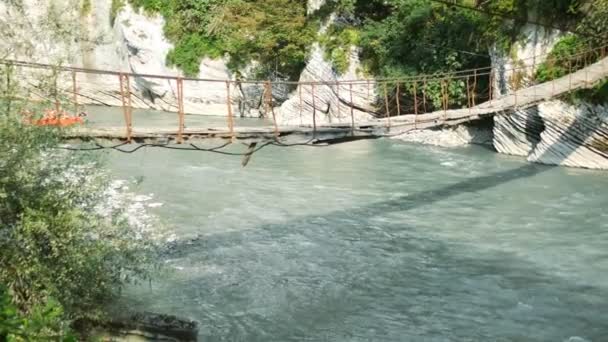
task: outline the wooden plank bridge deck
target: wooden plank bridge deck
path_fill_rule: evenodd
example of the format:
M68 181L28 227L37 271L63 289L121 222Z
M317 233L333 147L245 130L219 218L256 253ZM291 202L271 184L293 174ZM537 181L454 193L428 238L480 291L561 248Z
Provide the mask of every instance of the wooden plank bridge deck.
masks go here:
M282 126L273 125L262 127L235 127L233 119L231 101L227 101L228 113L226 127L185 127L184 122L183 95L183 78L158 75L146 75L163 79L175 79L177 83L179 124L174 128L141 128L132 126L131 100L131 92L128 79L139 75L75 68L62 68L72 73L74 102L78 108L78 94L75 76L77 72L119 75L120 79L120 95L125 116L125 125L121 127L95 127L83 126L70 129L65 132L65 139L70 140L93 141L97 140L124 141L149 144L162 144L183 143L212 140L228 140L253 143L254 142L278 140L288 143L377 138L400 134L413 130L434 128L457 125L489 116L502 114L515 109L524 109L543 101L550 100L580 89L592 88L608 77L608 57L605 57L605 47L601 47L601 60L558 79L521 89L504 96L493 98L490 90L490 100L481 104L461 109L446 109L427 113L407 114L370 120L363 122L353 120L345 124ZM3 63L26 68L48 68L51 66L24 62L3 62ZM332 85L339 89L338 83L350 85L352 102L352 85L362 81L317 82L318 85ZM455 78L462 80L479 76L478 69L466 71L469 75L456 73ZM380 80L377 84L384 82L385 93L387 83L418 82L414 79L392 81ZM581 59L581 55L586 58L585 53L569 57L568 64ZM490 84L494 85L492 79L494 69L482 69L490 78ZM219 84L226 83L229 98L231 81L211 80ZM294 84L312 86L313 91L312 100L314 108L314 81ZM444 76L441 82L452 80L450 75ZM263 86L269 86L271 82L266 82Z
M540 102L556 98L573 91L593 87L608 77L608 57L593 64L558 79L519 90L511 94L494 99L470 108L443 110L418 115L410 114L355 123L354 127L349 124L322 125L315 127L310 125L298 126L235 127L231 130L226 127L189 127L180 132L176 129L158 128L134 129L131 133L131 141L142 143L157 143L190 142L211 139L230 139L249 142L279 139L293 142L314 139L319 141L351 138L355 139L383 137L415 130L457 125L479 119L485 116L501 114L511 110L527 108ZM126 140L125 127L90 128L83 127L68 131L66 138L71 139L94 140Z

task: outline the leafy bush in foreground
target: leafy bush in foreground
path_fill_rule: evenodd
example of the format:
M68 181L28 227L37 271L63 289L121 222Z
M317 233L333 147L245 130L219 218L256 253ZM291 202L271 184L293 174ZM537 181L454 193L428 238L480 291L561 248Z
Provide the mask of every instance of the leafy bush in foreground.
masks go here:
M149 274L148 267L152 249L150 241L142 237L142 232L132 229L127 222L125 214L119 210L103 210L109 180L100 172L100 162L91 156L57 149L59 142L59 132L53 129L30 126L22 123L15 114L0 115L0 251L0 283L5 285L18 312L25 317L34 316L39 308L44 308L56 301L63 311L58 315L65 320L73 320L81 318L96 318L103 314L103 306L119 292L123 286L136 279L146 278Z

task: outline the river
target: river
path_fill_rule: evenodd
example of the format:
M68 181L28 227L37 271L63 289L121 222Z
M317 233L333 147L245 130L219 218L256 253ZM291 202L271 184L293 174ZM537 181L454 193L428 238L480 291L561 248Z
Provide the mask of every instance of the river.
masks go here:
M150 195L163 206L150 209L178 239L163 261L164 271L151 283L129 289L129 305L136 309L172 314L200 321L200 341L608 341L608 213L608 173L529 164L520 158L499 155L483 147L444 149L385 140L356 142L328 147L268 147L254 155L249 167L242 169L239 158L206 153L146 148L134 154L107 153L108 165L115 178L141 181L133 190Z

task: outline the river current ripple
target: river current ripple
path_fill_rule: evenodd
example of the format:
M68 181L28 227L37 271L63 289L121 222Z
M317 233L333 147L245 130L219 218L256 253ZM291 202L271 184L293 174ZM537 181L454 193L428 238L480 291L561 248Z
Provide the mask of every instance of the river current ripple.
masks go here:
M608 173L526 164L522 159L498 155L484 148L442 149L383 140L357 142L324 148L268 148L254 155L249 167L242 169L238 158L191 152L145 149L132 155L109 152L110 169L118 180L137 178L142 183L134 190L151 195L164 205L150 209L176 237L163 261L165 269L152 284L130 289L126 300L133 308L193 318L201 322L200 340L204 341L608 341L608 199Z

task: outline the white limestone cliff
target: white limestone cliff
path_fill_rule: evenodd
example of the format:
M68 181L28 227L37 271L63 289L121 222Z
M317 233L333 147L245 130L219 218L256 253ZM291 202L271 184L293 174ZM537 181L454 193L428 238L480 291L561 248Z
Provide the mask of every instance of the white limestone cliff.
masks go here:
M329 83L324 85L317 85L303 84L298 86L289 99L280 108L278 120L282 125L313 125L313 115L317 124L346 123L366 121L372 118L370 112L374 111L373 103L376 98L374 85L363 82L351 86L347 84L339 84L339 81L361 79L358 69L360 66L357 49L352 47L350 57L350 65L348 71L340 75L333 70L331 63L325 60L323 49L315 43L310 59L300 77L300 82L316 82L323 81Z
M25 0L16 3L0 2L0 33L3 37L0 41L0 57L18 60L140 74L182 76L180 71L166 65L166 54L172 47L163 34L164 19L160 16L140 13L127 4L117 14L113 24L110 20L111 14L111 1L91 0L91 9L85 14L80 0L48 1L44 0ZM184 81L184 104L186 113L225 115L227 111L226 100L226 83ZM176 111L177 87L175 81L161 80L149 77L138 77L131 80L133 105L137 108L145 108ZM119 78L115 75L79 74L77 80L80 104L121 105ZM231 75L224 61L205 59L201 62L199 78L229 80ZM72 88L71 74L64 73L59 76L59 87L68 92ZM237 89L233 89L231 99L236 104L240 95ZM34 74L43 72L21 70L20 72ZM238 105L233 112L238 115Z
M328 84L312 86L308 84L299 85L286 102L281 105L277 121L283 125L312 125L313 121L319 124L349 123L367 121L373 118L374 105L376 101L375 86L364 81L368 79L360 72L361 66L359 58L359 49L355 46L351 46L349 58L349 67L347 71L341 74L334 69L331 62L325 59L325 52L321 44L315 43L312 48L310 57L299 78L299 82L326 82ZM308 0L307 5L308 14L311 15L325 4L326 0ZM324 32L336 19L332 14L321 27L320 33ZM347 80L362 80L363 82L351 86L338 83Z
M527 109L513 111L494 117L494 148L500 153L525 157L528 161L546 164L595 169L608 169L606 118L608 114L608 107L581 102L574 105L559 101L548 101ZM522 29L523 39L515 45L509 56L499 56L495 53L493 62L498 71L495 76L495 92L501 94L506 94L517 88L524 87L530 83L537 68L544 60L560 37L559 32L547 31L544 28L528 24ZM515 68L521 68L515 71L507 71ZM534 56L542 56L535 60Z

